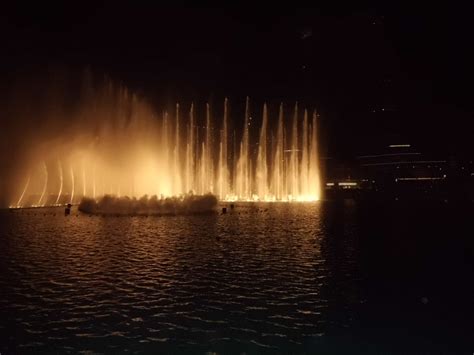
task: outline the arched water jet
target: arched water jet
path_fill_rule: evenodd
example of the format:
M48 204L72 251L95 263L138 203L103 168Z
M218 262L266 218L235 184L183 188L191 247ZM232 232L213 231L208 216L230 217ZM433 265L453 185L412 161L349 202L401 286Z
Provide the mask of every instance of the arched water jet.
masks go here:
M62 166L60 160L58 160L59 177L60 181L60 185L57 198L56 199L55 203L56 205L58 204L62 193L63 185L63 173Z
M41 193L40 198L38 201L37 206L44 206L45 204L41 204L45 195L47 190L48 178L48 171L47 169L46 162L43 161L43 168L44 174L45 176L43 189ZM46 201L44 202L46 203Z
M29 174L24 188L16 205L16 207L22 207L21 202L22 202L29 185L30 181L30 176Z
M73 204L74 198L75 188L75 184L74 171L72 166L72 164L70 168L71 184L71 191L70 204Z

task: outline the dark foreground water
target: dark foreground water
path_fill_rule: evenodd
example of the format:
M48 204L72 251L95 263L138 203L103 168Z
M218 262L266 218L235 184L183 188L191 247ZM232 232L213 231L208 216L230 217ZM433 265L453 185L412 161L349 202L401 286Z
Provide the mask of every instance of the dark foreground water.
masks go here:
M45 353L233 353L461 353L472 354L474 347L473 208L447 204L367 203L347 201L304 205L275 204L238 206L234 213L192 216L136 217L64 216L61 210L0 211L0 350L2 354Z

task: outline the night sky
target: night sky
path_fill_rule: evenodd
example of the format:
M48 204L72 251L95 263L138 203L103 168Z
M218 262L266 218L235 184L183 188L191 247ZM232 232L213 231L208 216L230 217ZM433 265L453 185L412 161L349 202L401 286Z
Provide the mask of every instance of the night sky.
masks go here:
M373 152L391 143L408 142L442 154L465 154L471 145L469 141L474 134L470 124L473 115L472 84L474 79L472 42L473 26L462 10L430 12L420 9L411 11L385 8L331 12L313 9L256 9L250 8L210 9L182 8L164 9L151 5L118 4L113 2L45 5L42 1L33 6L25 2L4 6L0 23L2 90L9 91L9 84L19 78L61 67L76 73L88 68L98 75L107 75L142 94L158 107L176 102L210 102L219 106L226 95L234 108L233 121L241 119L238 113L244 105L245 96L250 96L257 115L264 100L275 110L281 100L291 107L298 100L300 107L317 108L321 116L322 148L326 154L344 157L364 152Z

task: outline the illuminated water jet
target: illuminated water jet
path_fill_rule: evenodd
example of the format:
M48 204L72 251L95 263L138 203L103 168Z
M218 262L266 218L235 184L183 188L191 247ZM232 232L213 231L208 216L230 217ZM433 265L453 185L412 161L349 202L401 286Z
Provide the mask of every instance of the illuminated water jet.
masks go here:
M85 196L87 195L86 190L86 179L85 166L85 162L83 157L82 164L82 178L83 192L83 196Z
M274 163L273 186L272 186L274 193L276 200L282 200L285 194L284 191L285 184L284 177L285 177L284 170L284 140L283 117L283 104L281 104L279 110L279 115L277 132L276 141L277 141L274 156Z
M30 176L28 176L25 186L18 201L16 205L16 207L22 207L21 203L24 197L29 185L30 181Z
M256 188L258 196L263 196L264 199L267 199L268 195L268 179L267 175L268 171L267 166L267 154L266 150L267 142L267 123L268 119L267 115L267 107L264 103L263 112L263 116L259 142L258 149L257 163L256 170Z
M218 195L220 198L224 198L228 196L229 192L229 185L228 154L228 139L227 126L228 104L228 100L229 99L225 98L224 103L224 111L223 116L222 129L220 133L219 153L218 172Z
M96 196L96 166L94 161L92 172L93 184L92 189L93 187L93 192L92 196L95 200Z
M74 172L72 165L70 169L71 181L71 191L70 204L73 204L74 200L75 185Z
M60 185L57 197L55 203L56 204L58 204L62 194L63 184L63 174L61 162L58 159L58 163L59 175Z
M44 204L42 205L42 202L47 190L48 180L48 170L45 162L43 162L43 170L45 178L44 179L44 185L39 199L37 205L38 206L44 206Z

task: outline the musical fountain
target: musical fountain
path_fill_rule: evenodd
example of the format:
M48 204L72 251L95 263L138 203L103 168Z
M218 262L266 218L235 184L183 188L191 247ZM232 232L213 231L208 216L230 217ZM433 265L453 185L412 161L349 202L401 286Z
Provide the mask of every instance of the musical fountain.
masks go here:
M221 200L238 201L317 201L320 197L320 178L318 160L317 114L301 110L295 104L290 120L286 118L283 103L279 107L277 120L270 120L268 106L263 104L261 124L251 116L250 99L246 98L244 118L230 120L228 99L224 100L222 114L215 118L211 113L211 106L207 103L202 117L193 103L186 106L176 104L171 113L164 111L160 114L145 100L124 87L106 80L99 84L83 85L76 108L63 115L57 113L52 123L45 122L45 134L39 132L35 143L28 147L25 161L18 163L23 176L17 179L16 195L11 202L11 208L36 207L79 203L83 197L97 199L106 195L137 197L155 195L159 198L212 194Z

